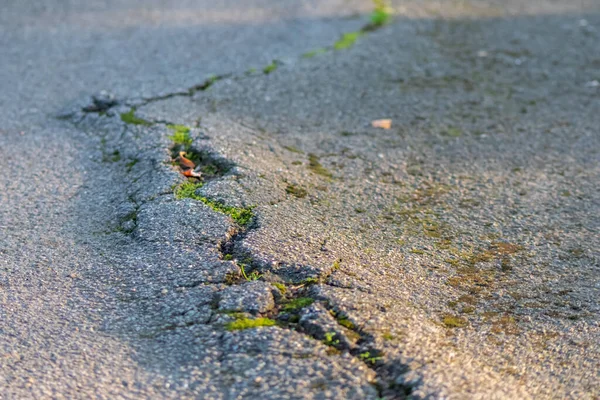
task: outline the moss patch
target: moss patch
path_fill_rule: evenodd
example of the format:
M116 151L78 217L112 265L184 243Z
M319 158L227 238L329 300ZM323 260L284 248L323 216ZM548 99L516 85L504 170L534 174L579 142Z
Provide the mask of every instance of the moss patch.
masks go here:
M304 154L304 152L296 147L294 146L283 146L283 148L291 152L297 153L300 154Z
M178 199L190 198L195 200L199 200L199 196L194 192L199 189L203 187L203 183L195 183L190 181L186 181L181 184L175 188L175 197Z
M294 299L285 304L282 308L283 311L287 311L288 312L297 310L306 307L310 305L314 302L314 299L309 297L300 297L295 299Z
M242 318L234 321L229 322L226 327L229 331L249 329L253 328L274 326L277 324L274 320L267 318L260 318L252 319L246 318Z
M303 198L307 196L308 192L303 188L299 186L293 185L288 185L286 188L286 193L290 194L298 198Z
M151 126L152 124L151 122L135 116L135 113L136 109L132 108L129 112L120 114L120 117L122 121L128 124L147 126Z
M462 136L462 132L459 128L455 127L449 127L444 133L445 136L454 137L458 137Z
M327 52L327 49L323 48L322 48L320 49L319 49L305 53L301 56L304 58L312 58L320 54L323 54Z
M392 19L391 9L388 5L386 0L374 0L375 6L374 10L370 16L370 24L363 30L371 30L382 26L388 23Z
M314 154L310 154L308 155L309 165L309 169L313 172L317 174L331 179L333 176L332 174L327 168L323 167L320 161L319 157Z
M448 314L443 317L443 321L442 321L445 326L449 328L459 328L463 327L467 325L467 321L464 318Z
M177 145L181 145L187 147L192 144L192 139L189 133L191 129L183 125L167 125L167 129L168 128L174 131L174 133L167 137L171 140Z
M340 312L337 313L333 311L331 313L336 319L338 323L348 329L353 330L355 329L355 325L351 322L345 314Z
M284 284L276 282L275 282L271 284L276 287L281 293L281 294L285 294L287 290L286 286Z
M339 50L346 49L354 45L354 44L359 37L362 36L363 32L359 31L355 32L352 32L343 34L341 38L336 42L334 44L334 49Z
M300 282L300 284L305 285L310 285L319 283L319 279L316 277L309 277Z
M275 71L278 67L278 65L276 61L272 61L271 63L263 68L263 73L265 74L269 74Z
M501 333L512 335L516 335L520 333L520 331L516 321L514 317L509 315L505 314L495 321L492 324L491 332L496 334Z
M127 172L130 172L133 168L139 161L140 160L136 158L126 163Z
M175 188L175 197L178 199L190 198L202 202L215 211L225 214L232 218L237 224L244 226L250 223L254 215L252 211L252 207L240 208L226 205L222 203L197 194L196 191L202 187L203 183L195 183L190 181L186 181Z

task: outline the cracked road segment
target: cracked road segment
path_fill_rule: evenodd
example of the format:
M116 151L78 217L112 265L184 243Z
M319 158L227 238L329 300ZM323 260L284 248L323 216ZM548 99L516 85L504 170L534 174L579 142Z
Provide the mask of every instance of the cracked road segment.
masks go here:
M0 172L0 398L402 399L406 398L593 399L600 396L600 84L600 1L394 1L392 20L369 1L295 1L149 2L142 7L127 0L82 3L7 3L0 14ZM374 129L371 120L392 119L392 129Z

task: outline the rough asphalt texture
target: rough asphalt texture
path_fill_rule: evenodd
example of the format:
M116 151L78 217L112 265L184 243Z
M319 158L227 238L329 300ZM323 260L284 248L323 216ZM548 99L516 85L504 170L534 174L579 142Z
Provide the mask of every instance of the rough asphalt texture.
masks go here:
M366 1L248 1L144 3L117 0L101 2L7 2L0 13L0 369L0 398L300 398L304 399L449 398L598 398L600 376L600 2L441 1L395 2L395 22L360 37L352 47L305 58L305 52L330 47L341 35L364 27L371 4ZM177 200L173 192L185 180L173 164L170 123L188 126L205 170L205 185L191 198ZM254 219L245 227L207 205L211 201L235 207L253 206ZM118 104L101 113L82 111L102 89L113 93ZM275 319L277 326L228 331L225 327L243 317ZM132 109L152 126L128 124L119 117ZM370 128L370 120L392 118L392 130ZM262 275L258 281L245 282L242 273ZM224 76L209 87L203 84L213 74ZM280 60L274 72L261 72L273 60Z

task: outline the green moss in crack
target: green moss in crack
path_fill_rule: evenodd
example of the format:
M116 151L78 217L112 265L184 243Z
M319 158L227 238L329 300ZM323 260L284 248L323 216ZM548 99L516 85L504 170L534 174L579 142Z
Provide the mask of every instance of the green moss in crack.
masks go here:
M444 135L450 137L454 137L454 138L462 136L462 132L459 128L455 127L450 127L444 132L443 133Z
M171 140L177 145L181 145L187 147L189 147L192 143L192 139L189 133L191 128L181 125L167 125L167 129L168 128L174 131L174 133L167 137Z
M136 158L126 163L127 172L131 172L131 171L135 165L139 162L139 159Z
M120 117L122 121L128 124L147 126L151 126L152 124L151 122L135 116L135 113L136 109L132 108L129 112L120 114Z
M285 294L287 291L287 289L285 285L281 283L277 282L273 282L272 285L276 287L281 293L281 294Z
M254 215L252 211L252 207L241 208L239 207L229 206L222 203L197 194L196 191L202 187L203 183L195 183L190 181L186 181L176 187L174 191L175 197L178 199L190 198L194 200L200 201L215 211L225 214L232 218L237 223L242 226L248 225L251 221Z
M221 79L223 78L217 75L212 75L208 77L200 89L200 90L204 90L203 91L208 89L216 82Z
M283 146L283 148L291 152L300 154L304 154L304 152L296 147L294 146Z
M286 193L290 194L298 198L303 198L307 196L308 192L303 188L299 186L289 184L286 188Z
M334 261L331 268L332 272L335 271L339 270L341 266L340 263L341 263L341 259Z
M348 318L344 313L339 312L331 311L331 313L336 319L338 323L348 329L353 330L355 329L355 325Z
M312 58L318 55L323 54L327 52L327 49L323 48L321 48L319 49L307 52L302 55L302 58Z
M277 324L274 320L267 318L259 318L253 319L245 318L241 318L231 322L227 323L226 327L229 331L249 329L253 328L262 327L267 327L274 326Z
M464 318L448 314L444 316L442 321L445 326L449 328L461 328L466 326L467 322Z
M252 207L241 208L237 207L229 206L223 204L217 201L211 200L201 196L200 200L214 210L220 212L229 216L236 222L240 225L244 226L248 225L251 221L254 215L252 211Z
M464 306L461 311L461 313L467 314L471 314L475 312L475 307L471 306Z
M176 132L188 133L190 132L190 128L184 125L174 124L170 124L166 127Z
M195 183L190 181L186 181L176 187L174 192L176 199L180 199L189 198L196 200L200 200L201 196L197 195L196 192L199 189L203 187L203 183Z
M201 166L201 171L204 175L213 176L217 175L219 172L219 171L218 167L213 164L209 164Z
M306 286L319 283L319 279L316 277L309 277L300 282L301 285L306 285Z
M300 298L293 299L283 305L282 310L288 312L292 312L308 306L312 304L314 301L314 299L309 297L298 297Z
M386 24L391 21L392 15L392 11L391 9L385 0L374 0L375 7L374 11L370 14L370 23L367 27L372 29L380 27Z
M228 261L234 260L233 259L233 255L231 254L226 254L223 256L223 260Z
M358 31L354 32L352 32L343 34L341 38L336 42L335 41L334 46L333 46L335 50L341 50L346 49L352 46L353 46L356 41L363 33L364 32Z
M114 150L112 153L103 155L103 161L106 162L117 162L121 160L120 150Z
M310 154L308 155L309 165L309 169L313 172L319 175L326 177L330 179L333 177L332 173L326 168L321 165L319 157L314 154Z
M263 68L263 73L265 74L269 74L275 71L278 67L278 63L274 60L268 65Z

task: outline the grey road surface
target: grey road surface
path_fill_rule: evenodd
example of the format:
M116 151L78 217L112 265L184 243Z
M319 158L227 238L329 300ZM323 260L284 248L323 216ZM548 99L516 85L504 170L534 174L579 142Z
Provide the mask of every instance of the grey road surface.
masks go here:
M58 398L355 399L405 398L592 399L600 396L600 3L596 1L395 1L393 22L377 28L369 26L370 1L148 1L7 1L0 10L0 399ZM202 179L186 179L181 173L181 150L198 165ZM392 119L391 130L371 127L376 119Z

